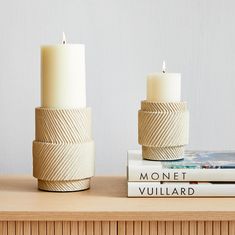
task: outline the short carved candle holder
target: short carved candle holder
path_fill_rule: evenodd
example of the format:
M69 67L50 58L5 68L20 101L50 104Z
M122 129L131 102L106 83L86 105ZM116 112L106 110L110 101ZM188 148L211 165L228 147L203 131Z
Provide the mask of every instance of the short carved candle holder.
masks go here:
M142 147L142 154L144 159L153 160L173 160L182 159L183 157L185 145L188 144L189 120L189 113L186 102L177 102L161 103L146 101L141 101L141 109L138 113L138 140Z
M36 118L36 131L35 135L36 139L33 143L33 176L38 179L38 188L47 191L78 191L88 189L90 186L90 179L94 174L94 143L91 132L91 108L66 109L36 108L35 112Z

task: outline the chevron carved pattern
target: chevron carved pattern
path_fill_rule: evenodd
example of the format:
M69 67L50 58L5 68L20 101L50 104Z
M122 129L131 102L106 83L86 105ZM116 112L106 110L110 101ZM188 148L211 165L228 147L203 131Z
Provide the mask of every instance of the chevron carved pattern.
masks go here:
M188 112L177 112L179 113L167 112L163 113L159 112L153 112L139 111L139 143L146 146L161 147L176 146L186 144L188 141L187 129L188 127Z
M138 114L138 140L142 147L142 154L145 159L156 160L169 160L178 159L182 158L184 151L184 147L188 142L189 120L189 113L187 109L187 105L185 102L171 103L157 103L145 101L142 101L141 105L141 109Z
M150 147L142 146L142 154L143 154L145 159L150 160L160 160L158 159L165 160L174 160L181 159L184 153L184 146L168 147Z
M36 111L36 140L41 142L62 143L79 143L86 142L91 140L91 108L75 109L54 109L36 108L35 113Z
M180 102L162 103L158 103L144 100L144 101L141 102L141 110L144 111L161 112L180 112L187 111L187 103L185 102Z
M35 140L33 143L33 174L38 180L38 188L43 190L52 191L77 191L86 189L90 187L90 179L94 174L94 143L92 139L91 124L91 108L71 109L58 109L36 108L36 133Z
M90 178L86 179L78 180L58 181L52 181L38 180L38 186L41 190L50 191L71 191L69 192L78 191L84 190L90 188Z
M56 144L37 142L35 141L33 144L33 163L34 167L33 172L33 176L41 180L52 181L70 180L90 178L94 175L94 143L93 141L80 144Z

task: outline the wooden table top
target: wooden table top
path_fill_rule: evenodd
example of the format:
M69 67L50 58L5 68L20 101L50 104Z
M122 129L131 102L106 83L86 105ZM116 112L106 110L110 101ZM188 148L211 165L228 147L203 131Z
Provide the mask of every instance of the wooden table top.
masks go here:
M92 182L91 189L86 191L65 193L54 193L39 191L37 189L37 181L31 176L22 176L17 175L13 176L0 176L0 220L65 220L94 220L98 221L113 220L149 220L188 220L203 220L207 221L212 220L235 220L235 198L127 198L127 186L126 177L93 177Z

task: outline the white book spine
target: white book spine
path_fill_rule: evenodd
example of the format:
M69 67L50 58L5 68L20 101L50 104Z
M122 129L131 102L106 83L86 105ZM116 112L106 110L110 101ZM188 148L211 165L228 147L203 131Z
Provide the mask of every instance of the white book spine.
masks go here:
M231 197L235 196L235 184L220 184L202 183L196 184L182 183L176 182L178 183L165 183L161 184L160 182L128 182L128 197Z
M156 167L146 166L137 166L133 164L128 166L128 181L132 181L133 182L138 181L142 181L146 182L148 181L152 182L157 181L213 181L226 181L235 182L235 169L164 169Z

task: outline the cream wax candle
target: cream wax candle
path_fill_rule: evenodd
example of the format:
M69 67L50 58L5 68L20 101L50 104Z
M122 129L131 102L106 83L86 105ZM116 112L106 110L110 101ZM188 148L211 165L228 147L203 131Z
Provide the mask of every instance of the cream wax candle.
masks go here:
M165 102L177 102L181 101L181 74L177 73L166 73L165 62L163 62L163 66L162 73L155 73L148 75L147 80L147 101L158 102L158 103Z
M63 33L63 40L62 44L54 45L42 46L41 49L41 107L48 108L79 108L86 107L86 93L85 70L85 46L82 44L67 44Z

